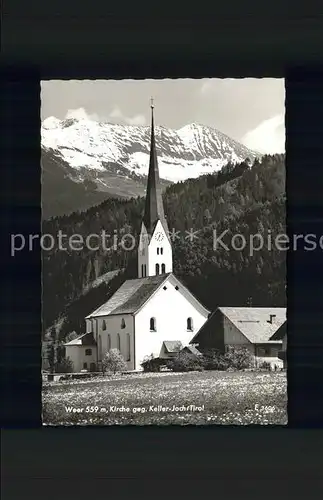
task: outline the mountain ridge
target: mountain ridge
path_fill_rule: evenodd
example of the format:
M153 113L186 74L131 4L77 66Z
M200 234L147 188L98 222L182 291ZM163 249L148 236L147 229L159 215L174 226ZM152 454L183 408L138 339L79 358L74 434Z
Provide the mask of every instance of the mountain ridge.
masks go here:
M60 199L59 191L68 192L65 185L68 180L78 184L78 203L69 202L73 210L88 208L90 202L88 189L92 188L91 200L100 202L104 197L103 192L108 197L115 196L123 198L143 196L145 192L149 161L150 139L150 126L122 125L85 119L68 118L62 121L52 116L42 122L41 135L43 171L44 175L43 182L48 185L45 191L51 200L51 208L48 210L49 199L44 196L43 201L45 216L60 215L68 211L65 199L59 207ZM214 128L193 122L175 130L160 125L155 127L155 133L160 177L163 188L172 183L185 181L190 178L194 178L219 171L227 162L238 163L248 158L252 161L262 156ZM62 183L62 189L49 187L51 168L58 172ZM81 190L87 193L88 200L83 207Z

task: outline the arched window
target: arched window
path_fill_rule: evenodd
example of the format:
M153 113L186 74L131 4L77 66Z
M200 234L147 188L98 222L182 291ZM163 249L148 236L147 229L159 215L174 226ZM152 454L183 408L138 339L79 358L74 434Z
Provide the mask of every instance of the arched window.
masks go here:
M157 247L157 255L159 255L159 247Z
M161 274L165 274L166 270L165 272L165 264L162 264L161 267Z
M111 349L111 338L110 334L108 334L107 339L107 350L110 351Z
M156 265L156 275L159 275L160 269L160 267L158 263Z
M188 331L192 331L193 329L193 322L191 317L187 318L187 329Z
M160 250L160 254L163 255L163 249L161 246Z
M121 344L120 339L120 335L118 332L117 337L117 348L120 352L121 350Z
M147 274L146 265L144 265L144 275L146 278Z
M87 364L85 361L83 364L83 369L87 370Z
M124 318L122 318L121 323L121 329L123 329L127 326L126 325Z
M153 316L151 319L150 317L150 330L152 331L156 331L156 320Z
M103 318L102 325L102 330L106 330L106 322Z
M142 263L141 268L141 277L145 276L144 275L144 266Z
M128 332L127 337L127 350L126 361L130 361L131 357L130 350L130 335Z
M97 340L99 340L98 344L99 350L99 360L102 360L102 340L101 335L99 335L99 339Z

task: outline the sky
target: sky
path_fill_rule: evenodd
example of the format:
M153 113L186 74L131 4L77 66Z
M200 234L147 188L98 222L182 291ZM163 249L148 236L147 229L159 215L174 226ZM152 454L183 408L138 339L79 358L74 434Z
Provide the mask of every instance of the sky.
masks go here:
M155 123L169 128L178 129L190 123L197 123L215 128L253 150L266 154L281 153L285 151L285 128L284 124L285 108L285 90L284 79L265 78L261 79L247 78L243 79L189 79L139 80L59 80L43 81L41 95L41 120L51 116L61 119L69 117L88 117L94 120L125 124L148 125L150 118L150 98L154 97L155 113Z

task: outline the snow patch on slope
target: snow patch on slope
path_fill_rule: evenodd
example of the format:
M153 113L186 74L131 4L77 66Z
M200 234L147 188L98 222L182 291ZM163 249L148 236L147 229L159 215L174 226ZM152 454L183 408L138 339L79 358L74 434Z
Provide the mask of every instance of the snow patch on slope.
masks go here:
M42 146L55 151L73 168L77 170L83 168L101 173L107 170L107 164L112 163L125 168L131 172L141 176L146 176L148 172L150 139L150 127L146 127L131 125L121 125L94 121L88 118L68 118L64 120L59 120L53 116L43 121L42 130ZM197 177L201 175L219 170L227 161L238 162L243 160L247 157L255 159L255 153L215 129L194 123L185 126L178 130L173 130L162 127L155 127L156 144L160 174L160 178L175 182Z

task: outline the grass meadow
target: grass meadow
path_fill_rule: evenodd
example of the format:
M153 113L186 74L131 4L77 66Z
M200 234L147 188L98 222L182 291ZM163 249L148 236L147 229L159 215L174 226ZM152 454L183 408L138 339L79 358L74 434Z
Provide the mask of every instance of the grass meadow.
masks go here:
M205 371L203 372L173 373L155 373L120 375L85 381L45 382L43 386L43 425L65 426L70 425L209 425L215 424L244 425L256 424L267 425L287 425L287 389L286 372L237 372Z

